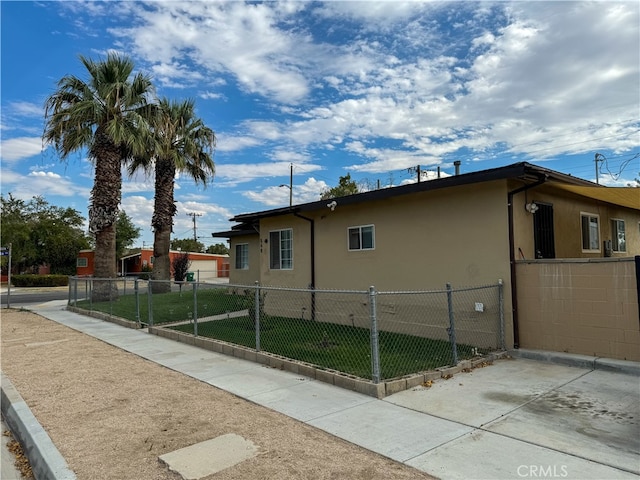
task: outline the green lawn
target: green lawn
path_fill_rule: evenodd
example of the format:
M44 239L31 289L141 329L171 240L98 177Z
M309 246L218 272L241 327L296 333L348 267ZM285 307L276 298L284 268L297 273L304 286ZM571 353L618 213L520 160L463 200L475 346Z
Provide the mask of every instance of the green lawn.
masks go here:
M365 328L293 318L266 316L261 322L261 350L326 368L368 379L372 377L370 338L369 330ZM381 380L452 365L453 361L450 342L390 332L381 331L379 337ZM246 316L198 323L198 335L216 339L255 349L256 336L253 322ZM154 325L193 319L193 290L186 289L183 291L152 295L153 321ZM253 302L246 295L230 293L226 288L198 289L197 298L198 318L244 310ZM136 295L120 295L116 301L95 303L84 301L76 302L79 308L103 312L136 322ZM148 324L148 293L140 293L139 299L140 322ZM458 359L472 358L471 346L458 344ZM188 333L193 333L193 323L170 327Z
M174 292L152 295L153 325L192 319L194 306L192 289L185 287L184 292ZM197 299L198 318L246 309L246 297L242 295L232 294L224 288L198 290ZM76 306L80 308L102 312L136 322L136 295L120 295L116 301L92 303L88 300L78 301ZM149 323L148 293L139 293L139 302L140 321L145 324Z
M354 375L363 378L372 379L369 329L293 318L277 317L267 317L261 324L261 350L304 362ZM387 379L453 364L451 345L448 341L437 340L390 332L379 332L380 363L381 379ZM249 317L241 317L205 322L198 322L198 335L216 339L255 349L255 331ZM471 358L471 347L458 344L458 359ZM193 324L185 324L170 328L188 333L193 333Z

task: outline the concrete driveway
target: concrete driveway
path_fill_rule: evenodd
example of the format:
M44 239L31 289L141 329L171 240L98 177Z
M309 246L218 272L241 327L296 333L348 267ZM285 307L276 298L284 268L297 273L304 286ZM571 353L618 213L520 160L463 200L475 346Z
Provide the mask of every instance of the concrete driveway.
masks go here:
M451 379L435 381L430 388L419 387L387 397L385 401L419 412L475 428L452 441L412 459L407 463L443 478L601 478L632 478L640 474L640 379L637 375L579 368L518 358L513 360L499 360L490 366L457 375ZM592 462L573 462L567 455ZM454 473L449 466L455 462L457 467Z

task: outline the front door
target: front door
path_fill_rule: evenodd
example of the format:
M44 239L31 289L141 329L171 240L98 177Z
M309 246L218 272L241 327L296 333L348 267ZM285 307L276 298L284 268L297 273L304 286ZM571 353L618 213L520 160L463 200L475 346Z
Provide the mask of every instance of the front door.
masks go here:
M540 203L536 202L539 208L533 215L534 227L534 238L535 254L536 258L555 258L554 228L553 217L553 208L551 204Z

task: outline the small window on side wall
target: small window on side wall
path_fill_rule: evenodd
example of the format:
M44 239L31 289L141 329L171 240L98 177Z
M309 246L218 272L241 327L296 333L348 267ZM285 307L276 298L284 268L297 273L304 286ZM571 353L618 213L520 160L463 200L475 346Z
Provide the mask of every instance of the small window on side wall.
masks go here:
M611 222L612 248L613 252L626 252L626 243L625 228L625 224L624 220L612 219Z
M348 248L350 251L367 250L372 250L375 246L375 232L374 225L349 227L348 232Z
M83 268L88 266L88 261L86 257L78 257L77 260L77 267L79 267Z
M249 268L248 255L248 244L237 244L235 247L235 268L239 270L245 270Z
M582 244L582 250L586 252L599 252L600 250L599 216L595 214L585 213L581 213L581 222Z

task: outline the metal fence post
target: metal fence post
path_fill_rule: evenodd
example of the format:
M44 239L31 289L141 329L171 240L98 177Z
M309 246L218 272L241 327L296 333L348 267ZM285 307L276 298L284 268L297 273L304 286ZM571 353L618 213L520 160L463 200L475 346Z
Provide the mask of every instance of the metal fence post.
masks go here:
M147 286L148 294L147 292L148 300L148 327L152 327L153 325L153 312L152 291L152 280L150 279L146 282L148 282Z
M110 316L113 316L113 294L114 282L115 284L116 291L118 287L116 280L108 279L107 282L108 282L109 294L109 310Z
M135 298L136 318L136 322L139 327L140 325L140 312L139 291L139 281L137 277L134 280L134 292Z
M193 283L193 314L194 332L194 336L198 337L198 327L197 322L198 318L197 305L197 292L198 282L196 281L194 282Z
M499 279L498 283L499 301L499 320L500 324L499 326L500 338L499 340L501 349L505 350L506 347L505 342L505 334L504 329L505 331L504 318L504 289L503 280Z
M78 300L78 277L73 277L74 281L73 286L73 305L76 306L77 306Z
M254 307L254 317L256 341L256 350L258 353L261 349L260 342L260 285L257 280L255 283L256 286L254 302L255 302ZM249 316L251 316L251 312L249 310Z
M371 354L372 381L376 384L380 383L380 366L379 345L379 341L377 321L376 296L376 291L374 286L370 286L368 296L369 296L370 314L370 332Z
M449 320L449 328L447 329L452 347L453 365L457 365L458 361L458 357L456 339L454 317L453 307L452 290L451 284L447 283L446 285L447 293L448 310Z

